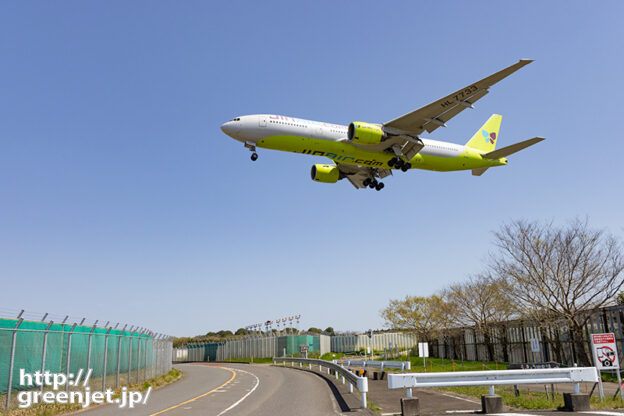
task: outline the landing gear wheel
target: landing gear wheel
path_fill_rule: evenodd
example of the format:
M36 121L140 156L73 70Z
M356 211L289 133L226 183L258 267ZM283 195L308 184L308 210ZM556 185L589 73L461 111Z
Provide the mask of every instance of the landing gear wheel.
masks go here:
M371 179L370 178L366 178L363 182L363 186L366 187L368 187L371 182Z
M369 184L369 188L373 189L374 188L378 185L378 182L374 179L372 179Z
M401 166L401 170L404 172L408 172L407 171L411 166L411 164L407 163L405 164L403 164L402 168Z
M397 160L396 158L393 158L391 159L387 162L388 166L392 168L392 167L396 164Z
M384 184L381 182L379 182L375 188L378 192L379 191L384 188Z
M404 166L404 162L400 159L394 164L395 168L400 169Z
M254 152L253 154L252 152L251 159L252 161L256 161L258 158L258 154Z

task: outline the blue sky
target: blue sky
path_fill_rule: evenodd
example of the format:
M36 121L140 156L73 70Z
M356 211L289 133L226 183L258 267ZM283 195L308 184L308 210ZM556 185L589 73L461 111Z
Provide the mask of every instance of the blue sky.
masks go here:
M4 2L0 7L0 279L0 308L64 314L136 324L174 335L193 335L302 313L302 325L358 330L383 326L378 312L392 299L408 294L427 295L481 270L491 248L492 233L505 221L520 218L558 221L588 216L591 225L624 235L621 113L624 82L622 2L352 2L111 2L59 2ZM509 166L492 169L479 178L467 172L437 173L417 170L388 179L383 192L357 191L345 180L335 185L313 183L309 177L310 166L321 159L265 150L253 164L246 149L220 132L219 125L239 114L275 113L342 124L354 121L384 122L417 108L524 58L537 60L499 84L472 110L465 112L428 137L463 144L493 112L503 114L500 146L541 135L548 140L510 158Z

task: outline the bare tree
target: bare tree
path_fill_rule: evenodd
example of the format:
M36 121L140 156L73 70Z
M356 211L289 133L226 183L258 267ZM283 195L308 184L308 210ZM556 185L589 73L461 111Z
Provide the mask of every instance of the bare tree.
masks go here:
M429 341L433 336L437 327L436 326L439 320L438 316L441 311L436 307L442 299L438 296L434 295L430 297L407 296L403 299L390 300L388 307L381 311L381 316L386 322L386 326L415 332L418 336L424 340Z
M624 257L620 242L604 231L589 229L587 221L576 220L563 227L556 227L551 223L530 222L519 220L503 226L495 235L495 244L500 250L492 255L491 267L496 275L507 280L512 288L514 296L522 312L526 316L567 322L575 348L583 365L591 365L591 359L583 333L583 328L594 310L614 302L615 296L624 284L621 274L624 269Z
M502 322L509 320L515 309L514 305L509 296L509 289L505 280L493 278L490 274L481 274L470 278L463 282L454 284L444 291L444 296L448 303L454 305L455 315L458 325L465 326L472 326L483 335L490 359L495 359L493 328Z

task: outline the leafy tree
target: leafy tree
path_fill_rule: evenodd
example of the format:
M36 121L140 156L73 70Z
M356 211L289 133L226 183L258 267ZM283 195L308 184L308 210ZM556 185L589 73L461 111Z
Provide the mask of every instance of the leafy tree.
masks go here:
M312 333L319 333L319 334L323 332L321 329L313 327L312 327L310 328L309 328L307 332Z
M567 323L582 365L591 366L591 356L584 338L584 326L591 317L591 311L608 305L624 285L624 280L621 275L624 268L624 255L621 244L615 237L600 230L591 229L586 221L575 220L562 227L557 227L550 223L531 222L519 220L502 226L495 234L495 243L498 251L492 255L491 268L498 277L507 280L512 288L514 297L521 312L528 316L541 316Z
M236 330L235 335L247 335L248 333L248 331L244 328L240 328Z
M617 304L620 305L624 305L624 290L617 295Z
M396 299L390 300L389 305L381 311L381 317L385 320L386 326L394 328L412 331L416 333L418 337L428 341L433 337L440 318L439 316L440 312L437 307L442 300L440 296L434 295L430 297L425 297L411 296L407 295L404 299Z
M330 326L331 327L327 327L324 331L326 333L330 335L334 336L335 334L334 328Z

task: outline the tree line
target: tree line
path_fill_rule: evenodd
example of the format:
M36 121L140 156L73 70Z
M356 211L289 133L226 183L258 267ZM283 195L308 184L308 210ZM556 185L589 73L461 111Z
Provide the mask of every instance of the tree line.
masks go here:
M205 343L224 342L230 340L242 339L248 336L254 335L253 332L244 328L240 328L233 332L230 330L221 330L214 332L208 332L205 334L192 337L178 337L174 338L173 345L174 348L184 347L190 343ZM323 330L318 328L312 327L305 331L298 332L303 335L307 334L314 335L322 334L331 336L336 335L334 328L330 326ZM284 328L279 331L282 335L293 335L297 334L297 328ZM274 329L269 329L273 335L278 335L278 330Z
M621 241L607 231L590 228L587 220L576 219L560 227L550 222L518 220L502 225L494 234L494 247L482 271L460 282L451 284L431 296L408 295L401 299L394 299L380 312L386 326L414 332L425 341L439 339L446 341L458 327L472 327L482 335L490 357L494 357L493 329L505 322L516 319L528 320L543 329L550 328L557 324L566 324L582 365L591 365L591 357L583 329L594 310L617 303L624 304L623 286L624 254ZM556 341L548 338L550 331L542 331L554 349L558 348Z

